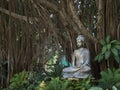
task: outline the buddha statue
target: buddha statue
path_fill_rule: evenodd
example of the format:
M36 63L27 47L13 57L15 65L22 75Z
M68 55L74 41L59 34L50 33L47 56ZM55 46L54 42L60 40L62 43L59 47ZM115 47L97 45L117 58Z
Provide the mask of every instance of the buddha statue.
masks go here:
M79 35L76 40L77 42L78 49L74 50L73 54L72 55L72 63L71 61L72 65L69 67L67 67L63 69L63 77L66 78L87 78L90 74L90 69L91 71L90 64L90 53L88 49L83 47L84 45L84 41L85 39L83 35Z

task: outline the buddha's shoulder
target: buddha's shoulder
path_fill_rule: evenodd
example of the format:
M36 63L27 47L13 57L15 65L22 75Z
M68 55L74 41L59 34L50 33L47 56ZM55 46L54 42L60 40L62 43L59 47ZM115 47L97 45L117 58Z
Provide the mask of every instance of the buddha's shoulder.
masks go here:
M82 48L74 50L74 52L88 52L90 51L86 48Z
M89 51L89 49L85 48L82 49L85 51Z

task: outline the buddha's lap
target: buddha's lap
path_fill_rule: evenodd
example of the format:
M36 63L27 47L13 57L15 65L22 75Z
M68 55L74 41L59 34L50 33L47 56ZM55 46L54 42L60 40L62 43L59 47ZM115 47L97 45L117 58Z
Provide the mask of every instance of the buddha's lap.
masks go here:
M78 71L82 72L89 71L92 69L88 66L85 66L80 68L78 67L68 67L63 69L63 72L66 73L74 72Z

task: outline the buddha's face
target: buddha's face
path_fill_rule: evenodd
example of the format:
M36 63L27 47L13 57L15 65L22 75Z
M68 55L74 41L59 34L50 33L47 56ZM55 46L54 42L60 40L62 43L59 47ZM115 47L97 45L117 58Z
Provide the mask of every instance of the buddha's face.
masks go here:
M81 40L77 40L77 46L80 47L83 45L83 41Z

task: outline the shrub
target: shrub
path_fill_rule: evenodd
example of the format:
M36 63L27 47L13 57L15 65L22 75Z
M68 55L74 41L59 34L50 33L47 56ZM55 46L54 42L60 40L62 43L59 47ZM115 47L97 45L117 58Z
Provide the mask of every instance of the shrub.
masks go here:
M112 86L119 87L120 87L120 69L112 69L114 70L109 69L106 71L102 71L101 74L101 79L99 81L99 85L104 89L110 89L110 90L114 87Z
M100 52L95 58L95 60L99 62L104 59L107 60L107 66L109 69L109 58L112 56L115 60L115 61L119 63L120 61L120 41L116 40L112 40L111 42L110 37L111 36L107 36L105 40L100 40L100 45L101 43L102 48Z

